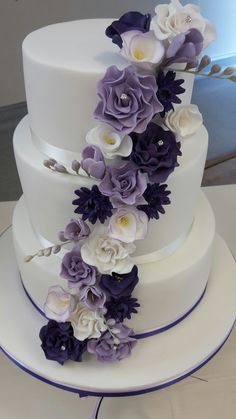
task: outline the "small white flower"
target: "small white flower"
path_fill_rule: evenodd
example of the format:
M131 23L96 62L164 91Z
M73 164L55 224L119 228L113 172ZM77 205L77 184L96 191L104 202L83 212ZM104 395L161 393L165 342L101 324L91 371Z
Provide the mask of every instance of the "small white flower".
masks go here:
M184 138L197 132L203 123L203 119L197 105L189 104L191 105L181 105L177 107L175 111L170 111L167 115L165 121L166 126L172 131L177 134L177 137Z
M128 31L122 34L121 37L123 41L123 45L120 53L124 58L133 63L137 66L139 66L145 69L151 69L155 65L160 63L164 55L165 51L163 43L156 38L154 33L155 32L151 31L144 33L134 30L132 31Z
M106 234L97 235L93 234L85 242L81 249L82 258L84 262L97 268L101 274L111 274L112 272L121 273L119 274L127 273L131 271L134 265L130 256L130 254L134 252L136 248L134 244L126 244L119 241L110 237Z
M73 328L75 338L82 341L88 338L99 338L103 332L107 330L107 327L105 323L103 315L101 310L92 311L87 308L83 303L79 303L76 308L72 314L70 318L71 324Z
M111 126L104 124L100 124L100 125L92 129L87 133L86 140L88 144L96 145L101 151L105 158L113 159L117 156L121 156L125 157L129 156L132 150L132 138L128 135L123 136L119 133L114 130Z
M111 237L119 240L126 243L131 243L136 240L143 239L145 238L147 234L148 218L146 214L142 211L140 211L133 207L120 207L110 219L109 227L110 235Z
M67 321L71 313L74 309L76 305L76 297L72 295L59 286L52 286L49 288L48 295L46 301L44 305L44 312L47 318L58 321L59 322L63 322Z
M216 35L216 31L213 25L206 19L201 15L199 7L193 4L189 4L182 6L179 0L171 0L170 4L162 4L157 6L155 10L156 14L153 18L151 22L151 28L155 33L156 37L161 40L169 39L167 40L171 41L177 34L185 32L191 28L195 28L199 30L202 34L204 39L204 49L215 39Z

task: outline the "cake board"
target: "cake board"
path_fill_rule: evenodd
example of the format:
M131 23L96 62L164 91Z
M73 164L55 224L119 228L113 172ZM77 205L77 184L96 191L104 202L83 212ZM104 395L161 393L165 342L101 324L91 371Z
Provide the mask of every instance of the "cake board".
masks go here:
M101 364L93 359L80 363L69 362L62 367L57 363L46 360L40 346L38 334L45 320L30 303L22 287L15 258L10 227L0 238L1 265L0 269L1 281L0 306L0 345L4 353L21 368L36 378L62 389L74 392L84 396L109 397L119 397L140 395L164 388L190 375L211 359L223 345L232 330L236 315L235 303L236 295L236 267L235 262L226 245L220 237L216 236L215 243L213 267L204 298L194 311L179 324L165 332L139 341L131 357L118 363L110 364ZM100 408L99 418L103 419L103 408L99 400L96 408ZM98 415L98 409L95 409L94 418Z

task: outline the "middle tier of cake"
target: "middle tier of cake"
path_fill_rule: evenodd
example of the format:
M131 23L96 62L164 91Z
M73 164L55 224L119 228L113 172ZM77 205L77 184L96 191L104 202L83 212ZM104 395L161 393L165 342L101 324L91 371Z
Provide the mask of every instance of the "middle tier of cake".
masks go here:
M64 229L71 218L75 218L74 209L72 202L76 197L74 191L82 187L90 188L99 182L95 179L87 177L54 172L43 165L43 161L51 156L42 154L37 148L32 140L27 116L18 125L14 135L14 146L16 161L25 199L26 206L32 226L41 243L40 247L46 247L58 241L58 232ZM136 241L136 250L135 255L136 263L151 262L156 260L159 252L169 254L181 245L191 228L195 213L206 156L208 141L208 135L205 128L201 127L198 132L182 142L182 156L178 159L179 165L167 179L168 188L171 192L170 196L171 204L165 206L165 214L160 216L158 220L153 219L149 222L147 239Z
M170 256L151 263L138 263L139 281L132 296L139 299L140 306L138 312L127 324L134 329L136 334L144 334L151 331L168 327L184 317L200 300L206 287L211 267L213 242L215 233L215 224L213 212L205 196L201 193L197 204L195 217L191 229L182 245ZM40 242L31 225L24 197L22 197L15 209L13 221L13 231L16 254L23 284L29 297L39 309L43 311L43 305L47 296L48 288L53 285L59 285L66 288L67 284L66 280L60 278L61 263L65 250L48 258L44 257L35 258L28 263L23 262L25 256L37 252L41 246Z

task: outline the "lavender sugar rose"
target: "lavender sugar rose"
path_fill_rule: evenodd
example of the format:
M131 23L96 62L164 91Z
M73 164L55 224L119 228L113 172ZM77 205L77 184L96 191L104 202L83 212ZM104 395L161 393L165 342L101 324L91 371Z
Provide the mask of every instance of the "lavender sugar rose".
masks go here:
M144 132L148 124L156 114L162 111L163 107L159 101L156 94L158 89L155 77L152 75L146 75L138 74L133 66L127 66L124 70L120 70L115 66L110 66L107 70L103 79L98 82L97 90L100 100L95 110L94 115L95 118L112 126L117 131L123 134L128 134L133 131L140 133Z
M79 247L75 247L72 251L65 254L62 261L61 270L60 276L68 281L68 286L71 288L81 288L87 286L91 286L95 284L98 274L96 268L85 263L82 258Z
M111 167L107 169L106 173L102 181L99 186L99 191L104 195L110 197L110 200L114 208L117 208L124 205L132 205L140 203L145 203L143 196L143 194L147 186L146 177L136 168L132 164L127 164L120 168Z

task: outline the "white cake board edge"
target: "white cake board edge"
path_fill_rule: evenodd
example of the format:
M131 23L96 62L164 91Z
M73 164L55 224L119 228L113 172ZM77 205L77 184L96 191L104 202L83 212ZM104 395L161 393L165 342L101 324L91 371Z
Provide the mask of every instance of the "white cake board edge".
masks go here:
M22 287L15 258L12 240L11 229L7 229L0 239L0 255L1 260L0 271L1 284L0 303L0 346L5 354L18 366L36 378L61 389L78 393L82 396L90 395L94 396L121 397L142 394L161 389L173 384L190 375L200 368L216 354L226 341L234 325L236 314L236 264L229 250L223 240L217 235L215 241L214 258L212 271L204 298L191 314L176 326L161 334L148 338L139 341L130 358L111 364L102 364L90 357L81 363L68 362L62 366L55 362L46 360L40 347L39 330L47 321L38 313L29 301Z

